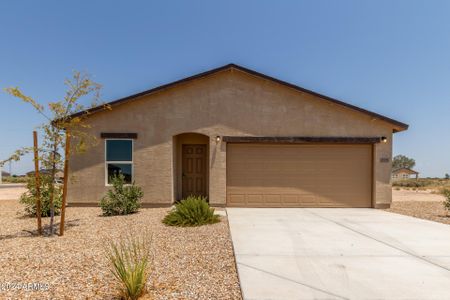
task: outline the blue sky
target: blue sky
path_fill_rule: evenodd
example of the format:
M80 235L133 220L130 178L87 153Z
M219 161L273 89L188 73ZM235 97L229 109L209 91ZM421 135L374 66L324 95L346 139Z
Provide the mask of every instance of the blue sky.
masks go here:
M424 176L441 176L450 170L450 21L448 17L450 1L261 1L49 1L5 1L0 2L0 87L19 86L28 94L43 102L60 98L64 92L63 80L74 70L87 71L98 82L103 85L102 100L109 101L225 64L232 62L379 113L409 124L410 130L395 135L394 154L403 154L416 158L418 171ZM18 147L32 145L32 129L44 121L28 106L14 99L2 91L0 95L0 159L4 159ZM26 156L22 162L12 164L13 173L21 174L33 168L31 158Z

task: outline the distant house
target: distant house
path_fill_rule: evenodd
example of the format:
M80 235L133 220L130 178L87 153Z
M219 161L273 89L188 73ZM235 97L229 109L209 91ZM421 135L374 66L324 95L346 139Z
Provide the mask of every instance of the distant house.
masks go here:
M392 181L406 180L409 179L418 179L419 174L420 173L408 168L399 168L392 171L392 176L391 174Z
M64 178L64 172L62 170L58 170L57 168L55 175L56 179L61 180ZM41 175L49 175L51 174L51 170L43 169L42 169L39 171ZM33 171L28 172L27 171L26 176L33 176L35 175L35 171L33 170Z
M1 169L1 165L0 167L0 171L1 171L0 178L0 185L2 182L2 178L5 177L9 177L10 175L10 173L3 171Z

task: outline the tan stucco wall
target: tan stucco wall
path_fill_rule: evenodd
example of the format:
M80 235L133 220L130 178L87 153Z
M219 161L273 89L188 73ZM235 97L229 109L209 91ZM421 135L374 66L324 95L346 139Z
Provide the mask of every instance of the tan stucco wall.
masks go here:
M380 162L380 158L392 158L392 125L372 117L326 101L306 93L302 93L277 83L259 78L237 70L230 69L196 80L135 100L130 103L117 106L111 111L102 112L91 115L88 120L91 126L90 132L98 138L99 144L84 154L72 157L70 171L74 178L69 185L69 203L97 203L107 189L105 184L104 142L100 137L100 132L136 132L138 136L134 143L134 179L144 190L144 202L154 204L171 204L177 195L176 163L177 159L174 144L177 140L174 136L182 133L193 132L209 136L209 189L210 203L223 206L226 202L226 142L216 142L216 136L232 135L275 136L303 136L374 137L387 136L389 141L375 145L374 154L374 199L376 204L387 204L391 202L391 189L390 185L391 163Z

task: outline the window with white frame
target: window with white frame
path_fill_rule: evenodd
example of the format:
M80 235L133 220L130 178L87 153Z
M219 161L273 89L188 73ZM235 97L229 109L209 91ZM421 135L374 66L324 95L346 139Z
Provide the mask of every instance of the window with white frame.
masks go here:
M133 180L133 139L105 139L105 169L106 185L111 184L111 178L120 174L124 175L125 183L130 184Z

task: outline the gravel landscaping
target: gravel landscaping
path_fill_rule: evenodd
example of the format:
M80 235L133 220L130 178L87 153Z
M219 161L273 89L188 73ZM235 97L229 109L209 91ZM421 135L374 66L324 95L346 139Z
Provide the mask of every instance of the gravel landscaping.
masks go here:
M441 201L392 201L391 208L386 210L387 211L401 214L434 221L447 224L450 224L450 213L447 214L447 212L444 208Z
M219 223L195 228L182 228L168 227L162 224L161 220L167 212L167 208L142 209L139 213L133 215L102 218L100 208L67 208L67 225L64 237L39 237L35 235L36 225L35 219L23 217L23 207L15 200L2 200L0 204L0 283L0 298L23 299L117 299L116 287L103 251L106 238L116 239L129 233L138 233L147 231L152 233L153 267L149 282L149 299L241 299L241 295L226 217ZM19 284L42 283L44 288L48 285L48 290L32 291L22 288L5 288L7 283ZM48 224L48 219L44 219L44 224ZM55 222L59 225L59 217Z

